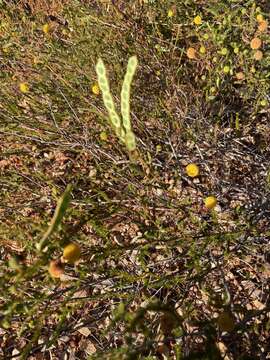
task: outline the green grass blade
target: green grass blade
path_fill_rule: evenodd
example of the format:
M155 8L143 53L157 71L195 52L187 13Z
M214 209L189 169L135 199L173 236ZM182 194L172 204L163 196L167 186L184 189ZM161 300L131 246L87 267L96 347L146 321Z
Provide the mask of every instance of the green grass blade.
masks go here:
M70 200L70 195L72 188L71 184L69 184L66 188L62 196L59 198L55 212L48 229L37 246L38 250L40 251L46 246L47 242L52 234L56 231L64 216L69 204Z

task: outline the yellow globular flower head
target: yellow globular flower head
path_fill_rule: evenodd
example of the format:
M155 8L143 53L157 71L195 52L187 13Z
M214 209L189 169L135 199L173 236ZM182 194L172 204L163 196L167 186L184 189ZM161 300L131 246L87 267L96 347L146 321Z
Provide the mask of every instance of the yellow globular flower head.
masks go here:
M174 12L173 9L169 9L167 15L168 18L170 18L174 16Z
M27 93L29 90L29 85L26 83L20 83L19 86L20 91L23 93Z
M256 19L259 23L263 21L264 20L263 15L259 14L256 16Z
M260 22L258 26L258 30L261 32L263 32L267 30L268 26L268 22L265 20L264 20Z
M200 51L201 54L205 54L206 52L206 48L203 46L201 46L199 51Z
M9 47L8 46L4 46L3 45L2 50L5 54L8 54L9 51Z
M195 163L191 163L186 166L186 172L189 177L197 177L199 174L200 173L199 168Z
M62 260L51 260L48 269L49 274L54 278L60 278L61 276L64 272L64 264L60 261Z
M226 48L222 48L221 50L221 54L224 55L226 55L228 53L228 49Z
M257 50L254 54L254 59L258 61L260 61L263 57L263 52L259 50Z
M92 93L95 95L99 95L100 93L100 89L98 84L97 83L93 85L92 88Z
M208 209L213 209L217 204L217 198L214 196L209 196L205 198L204 201L205 207Z
M193 20L194 24L197 25L201 25L202 24L202 20L201 16L197 15Z
M195 59L196 57L196 50L194 48L190 47L187 49L187 57L190 59Z
M265 99L260 101L260 105L264 107L268 105L267 99L266 101Z
M237 80L244 80L245 76L243 72L237 72L235 76L236 76Z
M48 34L50 30L50 25L47 23L42 26L42 30L44 34Z
M223 67L223 72L226 74L230 72L230 67L227 65Z
M104 131L103 130L100 134L100 139L103 141L107 141L108 140L108 136L106 132Z
M261 39L257 37L255 37L251 40L250 45L250 47L255 50L259 49L261 47L262 43Z
M81 251L79 245L75 243L70 243L64 248L63 253L63 260L71 264L73 264L80 259Z
M235 321L232 315L227 311L223 311L218 317L217 319L217 323L221 331L225 331L228 332L232 331L235 327Z

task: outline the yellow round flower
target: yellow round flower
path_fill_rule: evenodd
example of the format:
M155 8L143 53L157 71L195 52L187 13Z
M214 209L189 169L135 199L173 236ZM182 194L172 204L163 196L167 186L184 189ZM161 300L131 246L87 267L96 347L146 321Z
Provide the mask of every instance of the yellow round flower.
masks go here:
M235 327L235 321L232 315L228 311L224 311L218 316L217 321L219 327L221 331L231 332Z
M230 72L230 67L227 65L223 67L223 72L226 74Z
M206 48L203 46L201 46L199 51L200 51L201 54L205 54L206 52Z
M201 16L197 15L194 19L193 21L195 25L201 25L202 24L202 20Z
M260 101L260 105L264 107L268 105L267 99L266 101L265 99Z
M187 49L187 57L190 59L195 59L196 57L196 50L194 48L190 47Z
M45 33L43 34L48 34L50 30L50 25L47 23L42 26L42 31Z
M263 57L263 52L259 50L257 50L254 54L254 59L258 61L260 61Z
M199 174L200 173L199 168L195 163L191 163L186 166L186 172L189 177L197 177Z
M64 248L63 253L63 260L71 264L72 264L79 260L81 253L81 251L79 245L75 243L70 243Z
M26 83L20 83L19 86L20 91L23 93L27 93L29 90L29 85Z
M237 80L244 80L245 76L243 72L237 72L235 76L236 76Z
M252 39L250 43L250 47L255 50L259 49L261 47L262 43L261 39L257 37L256 37Z
M156 152L160 152L162 150L162 146L159 144L157 145L156 146Z
M167 18L168 17L170 18L174 16L174 11L171 9L169 9L167 14Z
M50 275L54 278L60 278L61 276L64 272L64 264L59 260L51 260L49 266L48 271Z
M213 209L217 204L217 200L215 196L209 196L205 198L204 201L205 207L208 209Z
M92 93L95 95L99 95L100 93L100 89L98 84L94 84L92 87Z
M264 20L263 15L259 14L256 16L256 19L259 23L263 21Z
M258 30L261 32L263 32L267 30L268 26L268 22L264 20L260 22L258 26Z
M2 50L5 54L8 54L9 52L9 47L8 46L4 46L3 45Z
M226 48L222 48L221 50L221 54L224 55L226 55L228 53L228 49Z
M107 141L108 140L108 136L106 132L104 131L103 130L100 134L100 139L103 141Z

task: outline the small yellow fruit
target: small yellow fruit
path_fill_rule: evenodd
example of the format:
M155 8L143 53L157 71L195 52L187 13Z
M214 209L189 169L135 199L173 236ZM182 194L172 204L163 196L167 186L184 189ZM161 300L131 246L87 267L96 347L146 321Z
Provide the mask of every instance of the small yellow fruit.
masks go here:
M187 49L187 57L190 59L195 59L196 57L196 50L194 48L190 47Z
M193 21L195 25L201 25L202 24L202 20L201 16L197 15L194 19Z
M235 327L235 321L231 313L227 311L224 311L219 315L217 319L217 323L221 331L231 332Z
M250 47L255 50L259 49L261 47L262 43L261 39L257 37L256 37L252 39L250 43Z
M263 57L263 52L259 50L257 50L254 54L254 59L258 61L260 61Z
M62 260L52 260L50 262L48 270L50 274L53 278L60 278L60 277L64 272L64 264L60 261Z
M20 83L19 86L20 91L23 93L27 93L29 90L29 85L26 83Z
M205 207L208 209L213 209L217 204L217 200L215 196L209 196L205 198L204 201Z
M100 93L100 89L98 84L94 84L92 87L92 93L95 95L99 95Z
M186 166L186 172L189 177L197 177L199 174L200 173L199 168L196 164L192 163L191 163Z
M79 245L75 243L70 243L64 248L63 253L63 260L71 264L72 264L79 260L81 253L81 251Z

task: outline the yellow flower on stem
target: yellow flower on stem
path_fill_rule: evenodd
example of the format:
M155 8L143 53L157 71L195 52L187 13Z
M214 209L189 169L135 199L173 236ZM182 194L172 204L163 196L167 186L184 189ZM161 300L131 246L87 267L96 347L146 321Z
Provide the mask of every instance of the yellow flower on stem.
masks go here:
M205 198L204 201L205 207L208 209L213 209L217 204L217 198L214 196L209 196Z
M259 23L263 21L264 20L263 15L259 14L256 16L256 19Z
M205 54L206 52L206 48L203 46L201 46L199 50L201 54Z
M230 67L227 65L223 67L223 72L226 74L230 72Z
M263 32L267 30L268 26L268 22L264 20L260 22L258 26L258 30L261 32Z
M99 95L100 93L100 89L98 84L94 84L92 87L92 93L95 95Z
M250 47L255 50L259 49L261 47L262 43L261 39L257 37L255 37L251 40L250 45Z
M238 81L239 80L244 80L245 78L245 76L243 72L237 72L235 75Z
M167 15L168 18L170 18L174 16L174 11L171 9L169 9Z
M199 168L195 163L191 163L186 166L186 172L189 177L197 177L199 174L200 173Z
M26 83L20 83L19 86L19 88L22 93L26 93L29 92L29 85Z
M44 34L48 34L50 30L50 25L47 23L42 26L42 30Z
M197 25L201 25L202 24L202 20L201 16L197 15L193 20L194 24Z
M108 140L108 136L106 132L104 131L103 130L100 134L100 139L103 141L107 141Z
M190 59L195 59L196 57L196 50L194 48L190 47L187 49L187 57Z
M257 50L254 54L254 59L258 61L260 61L263 57L263 52L259 50Z

